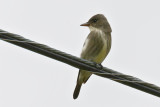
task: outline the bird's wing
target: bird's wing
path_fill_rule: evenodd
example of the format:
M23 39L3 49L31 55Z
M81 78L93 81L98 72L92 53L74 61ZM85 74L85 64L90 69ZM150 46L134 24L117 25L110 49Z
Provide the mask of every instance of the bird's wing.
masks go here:
M99 53L102 49L104 45L104 42L101 35L98 33L93 31L91 32L90 33L87 38L83 46L82 53L81 54L81 58L89 60L93 61L92 60L95 56L99 54Z

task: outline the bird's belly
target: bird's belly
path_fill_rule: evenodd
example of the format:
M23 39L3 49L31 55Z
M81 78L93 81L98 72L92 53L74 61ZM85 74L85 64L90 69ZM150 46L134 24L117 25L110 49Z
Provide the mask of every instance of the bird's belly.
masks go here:
M100 64L101 62L102 64L102 62L105 58L107 54L107 44L105 43L102 49L94 59L93 61Z

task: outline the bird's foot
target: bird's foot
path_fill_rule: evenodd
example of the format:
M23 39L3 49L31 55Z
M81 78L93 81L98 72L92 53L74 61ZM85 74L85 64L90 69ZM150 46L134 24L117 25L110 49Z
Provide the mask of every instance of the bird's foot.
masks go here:
M95 63L95 67L102 70L103 68L102 64L99 64Z

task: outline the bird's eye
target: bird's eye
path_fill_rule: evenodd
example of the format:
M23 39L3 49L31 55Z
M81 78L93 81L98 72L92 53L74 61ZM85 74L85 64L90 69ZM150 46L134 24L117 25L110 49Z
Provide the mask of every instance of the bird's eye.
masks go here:
M97 19L94 19L93 21L94 23L97 22Z

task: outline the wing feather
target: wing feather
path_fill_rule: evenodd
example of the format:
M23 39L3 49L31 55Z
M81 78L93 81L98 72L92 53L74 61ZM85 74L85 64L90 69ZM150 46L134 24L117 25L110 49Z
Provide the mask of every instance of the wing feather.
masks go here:
M104 45L104 42L100 34L92 31L92 33L91 31L87 38L83 46L82 53L81 54L81 58L89 60L92 60L95 56L99 54L99 53L102 49Z

